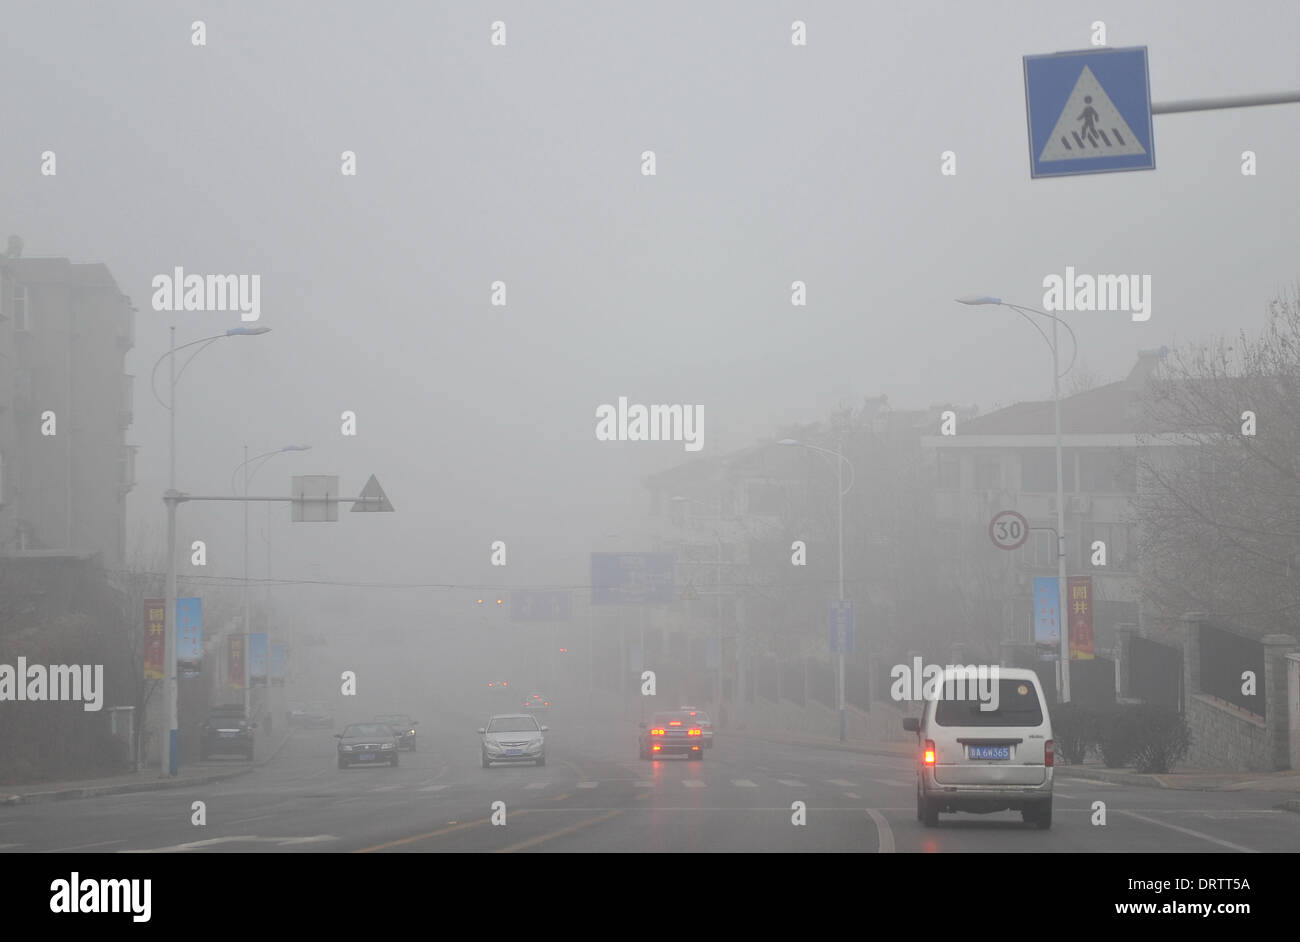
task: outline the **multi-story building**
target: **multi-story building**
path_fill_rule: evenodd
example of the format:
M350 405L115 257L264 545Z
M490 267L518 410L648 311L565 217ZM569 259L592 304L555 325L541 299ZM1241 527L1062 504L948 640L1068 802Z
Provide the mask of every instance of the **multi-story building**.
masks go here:
M11 238L8 253L0 259L0 556L40 553L97 554L103 566L120 565L125 554L125 497L134 484L134 447L126 443L125 434L133 419L133 378L125 374L124 357L134 344L134 308L103 264L77 264L65 258L22 258L20 241Z
M969 595L984 599L990 612L1002 614L993 620L1004 644L1033 644L1033 578L1057 576L1057 483L1054 402L1022 402L958 424L954 435L928 435L923 443L936 455L936 518L948 550L948 570L941 577L959 583ZM1068 575L1092 577L1091 612L1095 655L1102 658L1112 652L1118 624L1137 624L1139 593L1136 568L1137 532L1132 518L1140 454L1154 440L1142 426L1141 392L1163 354L1144 351L1127 379L1063 397L1060 402L1066 562ZM994 547L987 533L991 519L1001 510L1015 510L1025 517L1031 530L1022 548L1007 552ZM1095 547L1105 545L1104 565Z

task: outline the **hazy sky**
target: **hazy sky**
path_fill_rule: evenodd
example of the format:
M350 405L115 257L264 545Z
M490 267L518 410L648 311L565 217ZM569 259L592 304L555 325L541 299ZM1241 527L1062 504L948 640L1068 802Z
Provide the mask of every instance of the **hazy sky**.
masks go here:
M1294 89L1300 6L1292 2L1172 3L583 2L312 3L10 3L0 35L0 75L8 92L0 185L4 230L22 235L26 253L104 262L139 309L133 352L138 486L127 502L132 524L162 533L168 423L148 384L174 322L179 344L240 325L238 313L154 312L150 279L168 272L260 274L264 337L222 339L193 362L178 387L178 486L193 493L225 493L246 441L252 454L303 441L313 452L276 457L256 478L256 493L287 493L290 474L337 473L352 494L376 473L399 512L290 528L286 506L275 508L276 574L458 583L490 580L489 543L508 542L510 583L583 582L589 549L641 548L615 539L645 507L644 473L750 444L781 423L818 420L840 399L885 393L899 409L946 401L992 406L1051 394L1049 351L1011 310L957 306L954 296L985 292L1037 307L1047 273L1144 273L1153 279L1152 318L1137 324L1124 313L1071 313L1083 363L1104 382L1124 377L1140 348L1261 326L1267 300L1300 277L1295 251L1300 105L1155 116L1156 171L1030 180L1021 56L1089 47L1093 21L1105 21L1108 46L1148 45L1153 101ZM702 404L705 445L597 442L594 410L622 395L634 402ZM216 573L242 572L239 505L188 505L180 511L181 540L207 538ZM341 411L358 413L359 436L340 435ZM41 151L57 152L57 177L39 174ZM790 44L792 20L807 22L808 46ZM793 280L807 282L808 306L790 305ZM507 283L507 307L490 305L491 282ZM1240 173L1241 151L1258 153L1258 175ZM641 175L641 151L656 151L657 176ZM358 175L340 174L342 151L356 151ZM957 175L940 175L942 151L956 151ZM490 44L492 21L506 22L507 46ZM207 46L191 45L193 20L206 21Z

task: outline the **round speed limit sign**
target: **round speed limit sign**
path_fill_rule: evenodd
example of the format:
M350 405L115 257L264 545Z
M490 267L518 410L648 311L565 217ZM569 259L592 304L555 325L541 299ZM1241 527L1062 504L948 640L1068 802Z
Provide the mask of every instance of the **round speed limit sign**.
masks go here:
M1017 512L1009 510L1004 510L995 515L989 525L989 533L991 541L998 547L1005 550L1014 550L1024 545L1028 538L1029 529L1025 517Z

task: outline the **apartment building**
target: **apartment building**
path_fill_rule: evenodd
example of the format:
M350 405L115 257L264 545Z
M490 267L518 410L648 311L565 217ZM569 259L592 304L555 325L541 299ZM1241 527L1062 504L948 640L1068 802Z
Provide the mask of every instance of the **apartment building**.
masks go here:
M79 264L64 258L23 258L20 240L11 237L6 255L0 258L0 556L58 553L97 555L102 566L120 565L125 555L125 497L134 485L135 446L126 444L126 431L133 422L133 377L125 373L124 357L134 344L134 309L104 264Z

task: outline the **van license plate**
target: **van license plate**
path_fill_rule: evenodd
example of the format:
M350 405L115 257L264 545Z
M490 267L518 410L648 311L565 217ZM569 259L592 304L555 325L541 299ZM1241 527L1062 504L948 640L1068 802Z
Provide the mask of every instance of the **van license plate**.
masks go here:
M968 756L971 759L980 759L1009 760L1010 756L1010 746L970 746Z
M374 753L363 753L359 756L361 761L372 761L376 758Z

